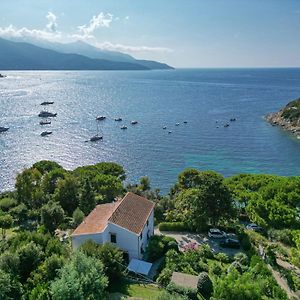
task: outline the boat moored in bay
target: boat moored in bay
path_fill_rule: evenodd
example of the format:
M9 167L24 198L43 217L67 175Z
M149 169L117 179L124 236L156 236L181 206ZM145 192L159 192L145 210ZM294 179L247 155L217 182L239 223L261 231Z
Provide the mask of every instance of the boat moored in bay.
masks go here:
M97 116L96 119L97 121L101 121L106 119L106 116Z
M41 105L49 105L54 104L54 101L45 101L40 104Z
M52 131L45 131L41 133L41 135L42 137L52 134Z
M38 116L41 117L45 118L52 117L56 117L57 115L57 113L53 113L45 111L41 111Z
M0 133L5 132L9 130L9 128L5 127L0 127Z

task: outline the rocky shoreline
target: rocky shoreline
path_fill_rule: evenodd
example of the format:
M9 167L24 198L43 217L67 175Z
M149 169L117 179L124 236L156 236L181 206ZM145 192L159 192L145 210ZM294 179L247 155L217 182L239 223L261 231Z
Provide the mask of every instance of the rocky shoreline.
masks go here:
M294 135L299 139L300 139L300 98L299 98L287 104L284 108L277 112L268 114L265 118L272 126L278 126L288 131Z

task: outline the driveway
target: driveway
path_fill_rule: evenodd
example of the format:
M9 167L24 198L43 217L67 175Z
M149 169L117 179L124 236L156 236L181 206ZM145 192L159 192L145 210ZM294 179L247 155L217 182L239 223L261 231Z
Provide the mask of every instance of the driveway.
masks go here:
M209 238L207 235L203 234L199 234L187 232L170 232L172 231L165 232L167 231L160 232L158 228L155 228L154 234L159 235L163 235L173 237L177 242L181 251L183 251L185 246L189 244L194 244L198 246L200 245L207 244L209 245L214 253L224 253L230 256L234 256L237 253L243 251L240 249L222 248L219 246L219 242L223 239L219 239ZM228 237L236 238L237 237L233 234L228 233Z

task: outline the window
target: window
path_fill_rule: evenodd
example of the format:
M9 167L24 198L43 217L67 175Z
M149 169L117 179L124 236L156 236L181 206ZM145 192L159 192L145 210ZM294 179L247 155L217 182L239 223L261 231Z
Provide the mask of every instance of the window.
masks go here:
M141 231L140 239L144 238L143 237L143 233Z
M147 226L149 226L149 220L147 220Z
M116 234L112 233L111 232L110 237L111 243L116 243Z
M140 251L142 255L144 252L143 245L142 245Z

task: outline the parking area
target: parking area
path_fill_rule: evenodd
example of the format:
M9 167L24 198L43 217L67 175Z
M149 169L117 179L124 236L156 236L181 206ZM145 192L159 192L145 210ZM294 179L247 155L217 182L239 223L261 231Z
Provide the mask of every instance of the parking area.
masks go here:
M175 238L179 246L179 249L183 251L184 250L188 247L189 248L193 248L193 247L197 248L199 245L208 244L211 248L214 253L224 253L230 256L234 256L237 252L242 252L242 249L223 248L218 244L220 243L222 239L211 238L207 236L209 235L203 234L198 234L186 232L160 232L158 228L155 229L155 234L158 235L163 235L161 234ZM235 234L227 233L227 237L230 238L236 239L237 238Z

